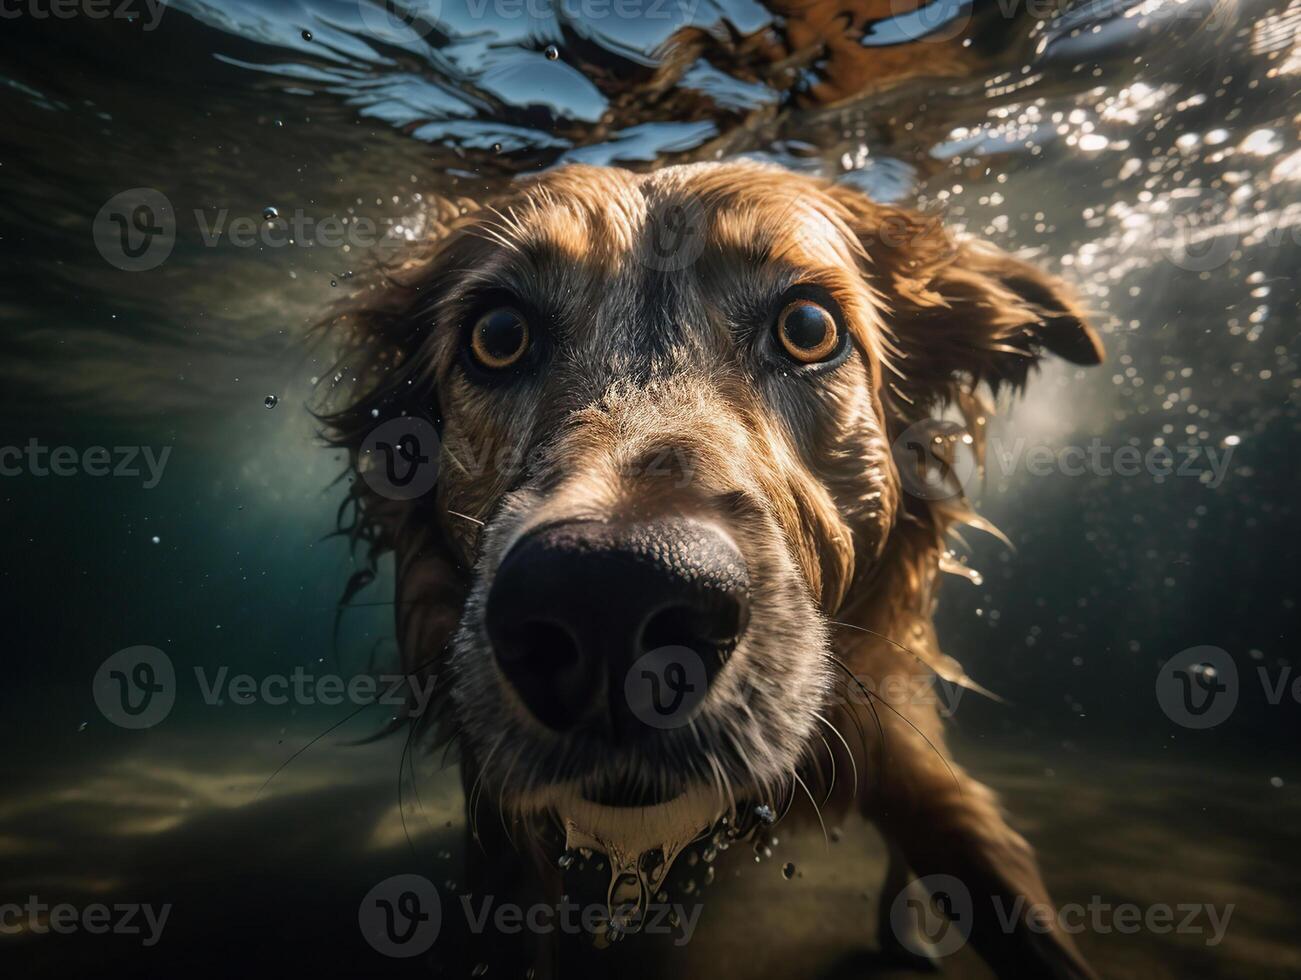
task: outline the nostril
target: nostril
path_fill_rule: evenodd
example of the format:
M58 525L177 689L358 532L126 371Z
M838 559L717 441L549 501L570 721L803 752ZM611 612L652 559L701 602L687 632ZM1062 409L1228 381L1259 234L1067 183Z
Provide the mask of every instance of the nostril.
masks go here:
M503 631L495 648L500 668L538 719L544 724L558 731L564 731L578 723L585 715L591 699L594 682L578 641L563 625L544 620L532 620Z
M545 621L529 621L507 632L506 640L499 651L499 659L504 663L513 664L528 661L533 669L548 671L562 671L578 665L580 658L580 651L576 641L565 628L558 624Z
M721 595L696 603L670 606L655 613L644 626L638 643L641 652L672 646L682 646L693 650L716 666L718 659L725 658L736 645L746 626L746 604L728 595Z

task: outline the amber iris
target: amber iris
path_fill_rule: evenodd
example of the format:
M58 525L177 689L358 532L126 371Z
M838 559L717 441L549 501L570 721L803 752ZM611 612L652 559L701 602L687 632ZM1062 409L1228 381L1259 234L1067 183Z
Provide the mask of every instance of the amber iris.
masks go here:
M801 299L791 303L784 308L778 318L776 326L778 337L787 355L802 363L813 363L825 360L837 351L839 338L837 325L832 315L823 307L812 301Z
M478 363L489 369L498 370L510 367L519 361L528 349L530 339L528 326L522 315L515 310L504 307L489 311L476 321L470 339L471 352Z

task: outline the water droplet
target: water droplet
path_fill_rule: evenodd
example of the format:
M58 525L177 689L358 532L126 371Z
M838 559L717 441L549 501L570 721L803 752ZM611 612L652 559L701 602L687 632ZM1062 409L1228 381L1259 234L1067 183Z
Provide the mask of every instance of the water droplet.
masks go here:
M774 812L770 806L763 804L755 807L754 812L755 817L765 824L770 825L774 823L776 819Z
M566 851L560 855L557 862L558 866L561 870L567 870L572 867L575 861L575 855L573 851Z
M503 147L501 143L497 142L497 143L492 144L492 149L495 154L499 154L503 151Z
M83 721L78 727L77 730L79 733L87 729L88 723Z
M338 283L336 279L332 277L330 280L330 287L337 287Z
M1284 784L1284 780L1278 776L1270 777L1270 785L1274 788L1281 788Z
M274 394L268 394L264 400L264 407L269 410L275 408L278 403L278 396Z
M470 976L477 977L484 976L488 971L488 965L485 963L478 963L473 969Z
M548 45L545 50L544 54L547 59L554 61L558 59L560 55L558 48L554 45Z
M313 39L313 35L310 30L304 29L301 33L302 38L306 41L310 41Z
M273 206L268 206L263 209L262 214L264 221L273 221L279 217L279 213L277 208Z
M788 862L782 866L782 874L785 879L790 880L795 876L796 870L794 863Z
M160 544L160 537L156 535L151 538L151 542L154 544Z

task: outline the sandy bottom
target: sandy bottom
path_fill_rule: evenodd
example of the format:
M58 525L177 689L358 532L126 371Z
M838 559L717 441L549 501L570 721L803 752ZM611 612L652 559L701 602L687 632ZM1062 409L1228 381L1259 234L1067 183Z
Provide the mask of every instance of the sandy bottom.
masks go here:
M140 935L38 934L24 916L19 932L0 932L0 956L20 977L115 973L142 977L268 974L339 976L428 975L429 962L382 957L363 941L357 923L358 904L372 886L390 875L416 871L439 886L445 910L459 910L463 823L459 783L452 773L427 773L398 800L399 740L358 748L322 741L261 789L269 773L306 740L300 733L262 743L223 732L85 741L76 771L14 765L0 809L0 905L36 898L45 904L142 903L171 907L159 941L147 948ZM1206 933L1086 929L1077 941L1100 974L1111 978L1294 977L1301 974L1295 870L1301 846L1301 801L1294 782L1274 788L1269 773L1238 763L1195 766L1078 753L1043 759L970 745L958 749L963 763L1002 793L1019 826L1037 846L1055 901L1116 903L1234 906L1221 942L1212 946L1205 914L1196 919ZM636 957L634 973L691 978L903 977L921 974L883 968L873 954L879 885L886 867L883 846L869 827L841 826L829 844L816 829L782 832L773 858L756 864L750 847L737 847L720 856L692 941L658 959ZM944 960L945 976L992 976L970 949L962 948ZM428 961L454 976L463 968L455 951L435 942Z

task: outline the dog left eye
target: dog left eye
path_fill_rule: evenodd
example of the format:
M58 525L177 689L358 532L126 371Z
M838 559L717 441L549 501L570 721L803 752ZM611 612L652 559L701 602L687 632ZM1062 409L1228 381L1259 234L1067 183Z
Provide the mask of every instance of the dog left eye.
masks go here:
M470 336L470 349L476 361L485 368L499 370L512 366L521 359L529 347L530 335L527 322L519 312L509 307L501 307L484 314L475 323Z
M787 354L800 363L809 364L827 360L839 347L839 332L835 318L824 307L808 299L798 299L786 306L779 314L776 325L777 336Z

